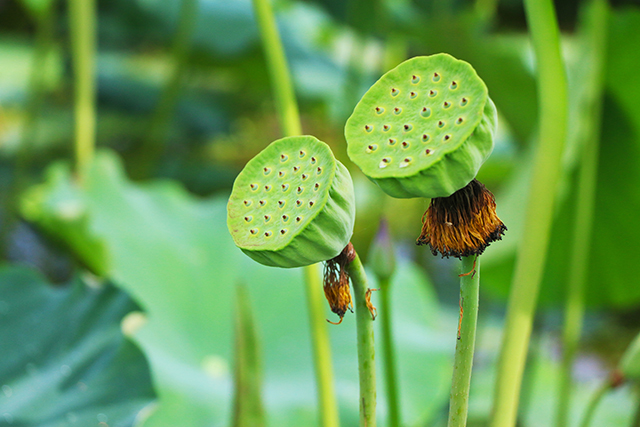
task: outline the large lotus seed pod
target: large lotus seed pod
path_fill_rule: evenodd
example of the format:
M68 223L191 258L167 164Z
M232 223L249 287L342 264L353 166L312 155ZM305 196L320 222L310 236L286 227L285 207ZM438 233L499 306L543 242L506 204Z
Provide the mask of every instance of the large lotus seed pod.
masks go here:
M251 258L265 265L283 267L299 267L334 258L344 249L352 236L355 217L355 206L353 184L348 171L333 155L328 145L311 136L296 136L281 139L274 142L248 162L235 181L228 205L228 227L236 245Z
M349 157L372 180L391 196L400 198L419 197L447 197L468 184L474 177L493 149L493 139L497 121L496 109L488 94L486 86L470 65L447 54L437 54L407 60L381 77L365 94L348 120L345 129Z

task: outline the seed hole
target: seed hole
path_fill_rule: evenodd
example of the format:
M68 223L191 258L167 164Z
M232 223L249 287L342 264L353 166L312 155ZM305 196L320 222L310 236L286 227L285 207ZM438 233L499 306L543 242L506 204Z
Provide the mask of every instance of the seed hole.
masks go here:
M429 141L430 137L428 134L423 134L422 137L423 142L425 142Z
M426 155L431 155L432 151L430 149L426 149L425 152Z
M246 222L251 222L253 218L251 217L253 216L245 216L244 219Z
M468 102L468 99L463 97L461 100L460 105L462 106L466 106Z
M264 234L265 237L270 237L272 234L272 232L270 231L266 231Z
M412 126L411 124L405 124L403 127L405 132L411 131L413 127Z
M378 147L376 144L371 144L373 145L369 145L366 150L368 154L369 153L376 151Z
M379 164L379 168L386 168L390 162L391 160L390 158L386 157L384 158L383 158Z
M280 208L283 208L285 206L286 202L282 200L278 201L278 204Z
M264 200L260 200L259 203L261 207L265 206L266 205L266 201Z
M267 191L267 192L271 190L272 186L268 184L269 185L265 185L265 191Z
M284 193L285 192L289 189L289 184L282 184L281 187Z
M258 233L258 230L256 229L251 229L250 232L253 236L254 235Z
M320 175L322 172L322 168L320 167L318 167L316 171L317 175Z
M296 206L299 207L302 205L302 201L300 200L296 200Z
M314 203L316 202L313 201L309 201L309 207L313 207Z
M376 107L375 110L377 114L383 114L385 110L384 109L383 107Z
M408 142L404 141L403 141L401 145L402 145L402 147L406 149L407 148L411 145Z
M294 166L293 169L294 173L298 171L300 168L299 166Z
M296 222L299 222L303 219L299 216L297 217L296 218Z
M303 173L301 176L302 180L306 180L308 177L308 175Z
M266 167L263 169L264 175L269 175L271 173L271 169L268 167Z
M445 140L443 141L448 141L451 137L450 135L445 135L443 139Z
M391 138L391 139L388 140L389 145L393 145L392 146L396 144L397 141L396 140Z
M283 236L285 234L287 233L287 229L281 229L280 232Z
M385 124L384 126L383 124L383 131L386 132L390 129L390 126Z
M283 171L279 171L279 172L278 174L280 178L284 177L285 176L285 172Z
M432 79L434 82L438 82L440 80L440 76L439 73L435 72Z
M435 97L437 95L437 91L434 90L430 90L429 92L429 96L431 97Z
M257 184L250 184L250 189L253 191L257 190L258 186Z
M365 125L365 131L367 132L371 132L373 129L373 127L369 125Z
M244 205L248 207L249 206L253 203L249 200L244 200Z
M443 106L446 110L447 109L450 107L450 103L447 101L446 100L443 104Z
M281 216L283 217L282 218L283 222L287 222L289 218L289 216L285 214Z
M406 157L399 165L399 167L402 168L409 166L412 160L410 157Z
M300 158L304 158L306 155L306 153L302 150L299 151L299 156Z
M452 81L451 86L450 84L450 89L453 90L457 89L458 85L456 81Z
M288 160L288 156L285 154L281 154L280 159L281 157L281 162L284 162Z
M396 107L394 109L394 113L397 115L401 114L402 110L402 108Z
M315 183L314 187L314 191L317 191L318 190L320 186L319 183Z
M412 75L412 77L411 81L413 84L417 84L420 80L420 78L416 75Z
M316 159L315 157L311 157L311 164L315 164L317 160Z
M396 96L399 94L399 90L395 88L391 88L391 96L395 97Z
M438 127L441 128L445 126L445 122L443 121L438 121Z
M459 118L456 120L456 124L461 124L463 122L463 118L459 117L461 118Z
M411 99L415 99L417 97L417 93L412 91L411 93L410 91L410 97Z
M271 217L270 215L264 215L264 217L265 223L270 221Z
M297 187L297 193L300 194L304 191L303 187Z
M421 116L424 117L430 117L431 113L431 109L424 106L421 112Z

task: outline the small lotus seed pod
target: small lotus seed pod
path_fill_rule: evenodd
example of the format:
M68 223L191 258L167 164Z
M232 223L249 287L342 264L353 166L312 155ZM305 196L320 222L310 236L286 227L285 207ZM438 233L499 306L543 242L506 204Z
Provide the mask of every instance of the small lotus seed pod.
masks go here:
M334 258L344 249L352 236L355 217L355 206L353 185L349 172L333 155L328 145L311 136L294 136L275 141L248 162L235 181L228 205L227 225L236 245L246 254L261 264L287 268L304 266Z
M366 175L392 197L404 198L417 197L447 197L468 184L476 175L480 167L491 153L497 120L496 108L488 95L487 87L470 65L447 54L438 54L430 56L411 58L382 76L365 94L346 123L345 132L350 159L359 166Z

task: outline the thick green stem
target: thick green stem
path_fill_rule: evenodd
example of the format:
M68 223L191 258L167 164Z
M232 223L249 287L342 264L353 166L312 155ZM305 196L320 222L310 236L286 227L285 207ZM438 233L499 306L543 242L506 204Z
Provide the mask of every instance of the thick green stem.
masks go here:
M595 413L597 407L602 399L611 388L611 382L608 380L598 388L592 395L588 404L581 422L579 427L589 427Z
M76 174L81 182L88 166L92 159L95 145L96 105L95 65L96 49L96 13L95 0L69 0L69 12L73 68L74 72L75 108L75 146Z
M142 175L147 175L153 166L162 155L167 132L170 126L172 115L179 99L184 80L191 51L192 36L195 29L198 9L198 0L182 0L178 24L171 48L172 71L164 86L158 103L149 123L149 127L141 146L141 151L145 160Z
M396 362L391 323L392 315L392 311L390 299L390 282L389 278L379 278L379 283L380 289L378 293L380 300L380 311L383 315L378 318L381 323L381 340L383 355L383 366L385 378L386 394L389 414L388 421L389 427L400 427L400 412L396 371Z
M322 286L318 264L304 268L311 334L313 338L313 352L316 378L320 411L320 425L328 427L337 427L339 423L339 416L334 388L333 371L327 326L324 314L324 307Z
M572 368L581 333L585 306L585 289L588 269L594 210L598 162L598 143L600 134L602 95L604 79L604 63L608 17L608 8L606 0L594 0L587 11L586 22L586 42L584 47L587 58L584 62L592 65L587 68L583 83L588 89L586 102L590 113L584 117L582 133L586 136L583 146L577 187L576 210L573 234L572 253L568 282L563 335L563 357L558 399L557 427L568 427L572 388Z
M466 275L460 277L460 295L461 311L460 328L455 353L454 366L450 402L448 427L462 427L466 426L469 403L469 394L475 344L479 299L479 287L480 265L479 257L471 256L462 258L461 273Z
M329 340L326 327L321 291L322 287L318 267L312 265L305 268L305 277L309 307L311 331L317 385L320 422L323 427L339 427L339 415L334 390L334 383ZM302 131L298 108L287 64L272 8L268 0L253 0L253 5L260 28L263 45L279 116L282 131L285 136L299 135Z
M525 0L525 7L537 63L539 109L539 131L537 148L528 196L527 208L507 311L503 340L500 352L491 427L505 427L515 425L522 379L541 280L543 274L550 234L556 191L561 169L561 160L567 132L567 82L560 47L559 32L552 0Z
M357 253L354 260L347 266L353 287L355 304L357 331L357 342L360 396L359 402L360 412L360 427L376 427L376 388L375 365L375 355L373 321L372 315L367 306L367 297L368 283L364 268Z
M299 113L289 72L284 51L279 35L271 5L268 0L253 0L254 8L260 29L266 60L270 75L281 127L284 135L297 135L301 134L301 126Z

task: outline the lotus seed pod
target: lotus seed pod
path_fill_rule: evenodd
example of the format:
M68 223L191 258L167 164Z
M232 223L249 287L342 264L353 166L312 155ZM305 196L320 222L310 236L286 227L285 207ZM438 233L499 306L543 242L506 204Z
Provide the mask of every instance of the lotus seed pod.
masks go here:
M287 268L304 266L334 258L344 249L352 236L355 217L355 205L353 185L349 172L333 155L328 145L311 136L294 136L275 141L248 162L235 181L228 205L227 225L236 245L246 254L261 264Z
M407 60L385 74L367 91L346 123L345 132L350 159L373 181L391 196L400 198L421 197L431 198L448 196L467 185L476 175L480 167L491 153L497 120L497 112L484 83L470 65L447 54L437 54Z

